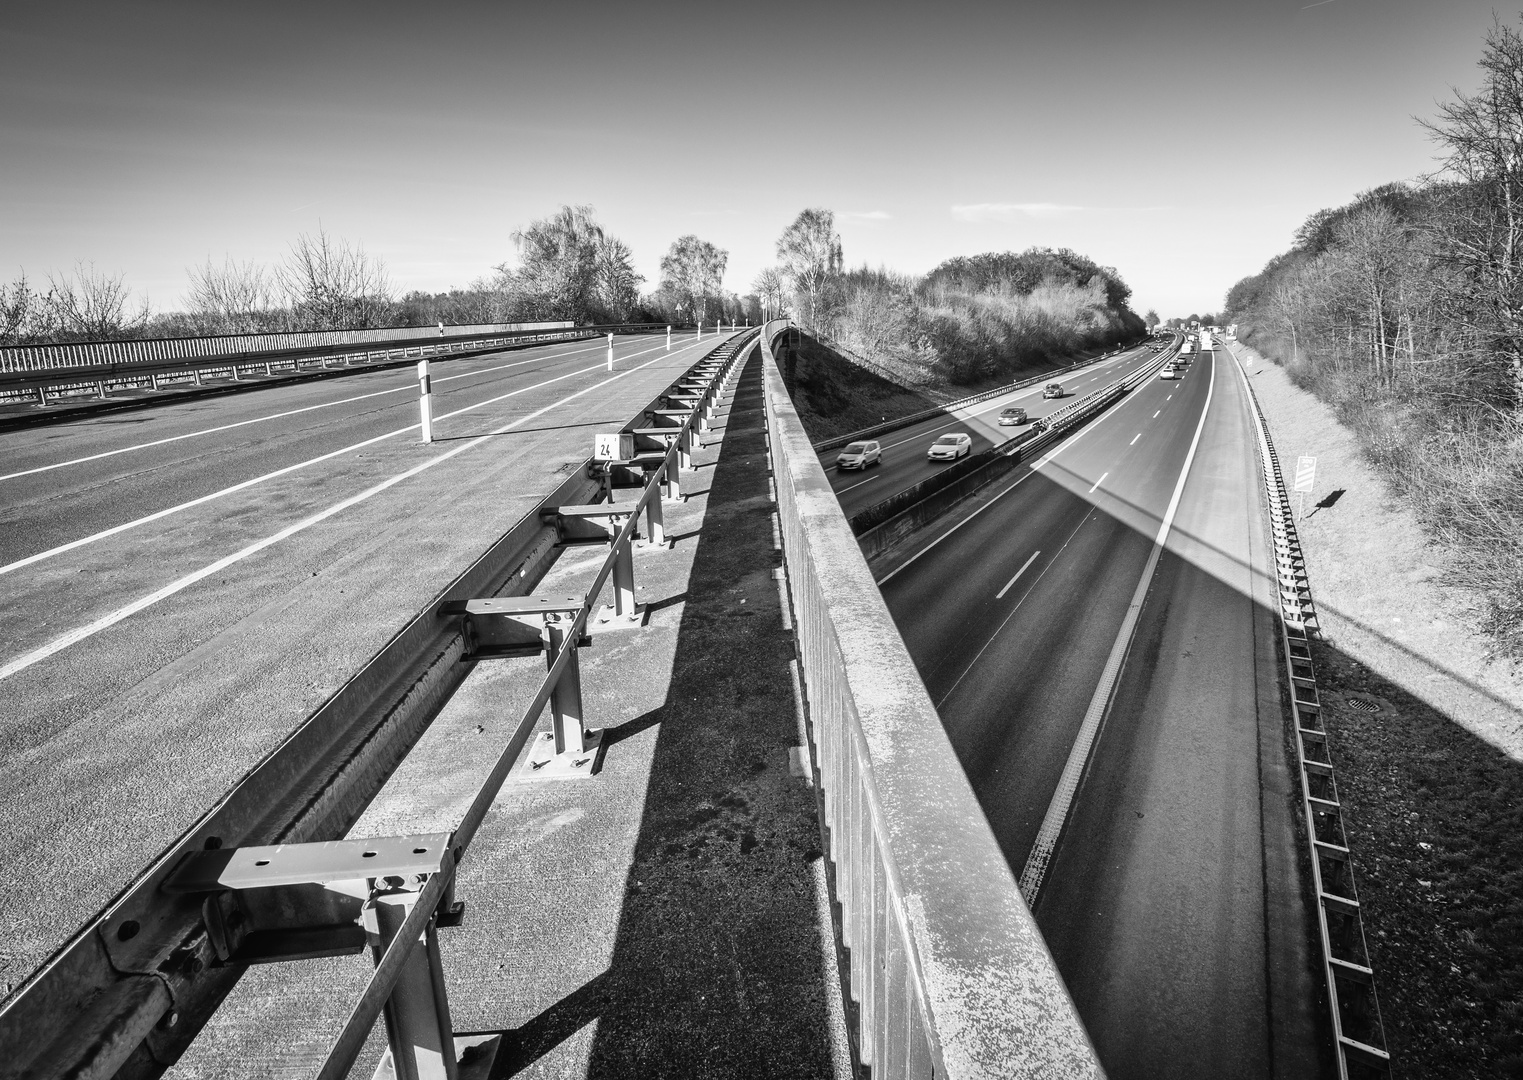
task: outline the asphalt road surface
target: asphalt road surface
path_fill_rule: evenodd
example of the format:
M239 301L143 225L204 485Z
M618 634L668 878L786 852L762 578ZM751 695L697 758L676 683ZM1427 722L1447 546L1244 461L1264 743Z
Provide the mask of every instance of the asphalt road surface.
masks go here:
M1194 361L1182 381L1153 380L962 514L930 531L917 556L883 578L883 592L1014 872L1018 876L1111 1078L1316 1076L1318 1033L1284 754L1256 467L1243 378L1224 351Z
M950 466L950 461L930 462L925 455L929 447L940 435L963 431L972 437L971 453L975 454L1023 433L1025 426L1000 427L997 416L1002 409L1013 405L1023 407L1033 421L1086 395L1154 359L1157 354L1142 346L1098 363L1066 372L1057 372L1040 384L971 405L882 436L883 454L880 464L861 470L842 470L835 467L839 448L820 453L820 460L848 518ZM1042 388L1049 381L1059 382L1066 392L1062 399L1043 399Z
M445 585L589 456L595 431L616 429L717 342L712 332L701 340L635 336L616 340L616 372L605 371L606 341L556 343L433 365L435 443L419 442L416 374L410 367L188 402L0 435L0 799L0 836L10 881L0 898L0 982L12 988L332 693Z

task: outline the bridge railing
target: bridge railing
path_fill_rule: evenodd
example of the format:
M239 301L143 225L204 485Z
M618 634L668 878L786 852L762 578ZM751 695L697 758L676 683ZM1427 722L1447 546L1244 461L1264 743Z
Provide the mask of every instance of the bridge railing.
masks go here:
M842 944L851 958L842 978L856 1007L855 1046L876 1080L904 1077L1078 1077L1103 1075L1083 1026L874 581L784 386L771 346L788 324L770 323L762 336L770 453L810 737Z
M53 369L129 363L151 363L331 346L446 339L570 327L572 322L550 322L483 324L446 327L442 334L438 326L211 335L197 337L78 342L0 347L0 372L44 371Z

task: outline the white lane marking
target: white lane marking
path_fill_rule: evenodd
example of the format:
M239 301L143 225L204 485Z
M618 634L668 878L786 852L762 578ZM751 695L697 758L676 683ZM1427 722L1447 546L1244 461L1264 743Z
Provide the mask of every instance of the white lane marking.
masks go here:
M414 383L409 379L404 385L397 387L253 418L246 420L195 431L7 474L0 475L0 482L97 460L137 450L146 449L187 439L226 431L271 420L281 419L317 410L353 403L391 394L414 391ZM561 359L575 355L579 352L589 352L601 350L604 345L600 344L594 349L571 350L565 353L547 354L490 368L435 378L434 383L444 383L464 378L477 377L547 359Z
M983 654L988 650L1015 616L1043 578L1054 566L1082 527L1094 515L1096 507L1091 506L1061 546L1058 552L1052 557L1016 604L969 662L957 679L935 703L938 709L952 694L976 667Z
M1134 445L1140 438L1140 433L1138 433L1129 444L1129 446Z
M0 576L152 522L238 492L279 477L418 429L421 425L413 424L244 481L220 490L155 512L0 566ZM495 404L506 399L590 372L606 370L601 362L450 412L434 417L436 422ZM657 351L665 346L659 346L643 352ZM634 353L628 359L643 353Z
M1151 551L1073 745L1033 846L1019 878L1019 887L1028 905L1034 904L1081 780L1117 681L1155 571L1177 510L1198 448L1214 390L1214 364L1207 396L1191 443Z
M1095 482L1089 490L1089 493L1093 493L1108 475L1108 471L1101 475Z
M1099 418L1050 452L1032 466L1031 470L1024 474L1009 486L936 538L882 578L875 581L880 587L916 561L974 518L1035 474L1037 469L1046 464L1060 451L1103 423L1146 387L1145 383L1138 386L1113 408L1102 414Z
M1040 554L1040 549L1032 554L1016 573L996 595L996 599L1002 599L1009 590Z
M74 645L220 571L372 497L406 480L591 392L665 358L663 346L663 355L570 394L555 402L387 479L183 577L15 659L0 668L0 680L6 679L70 646Z
M924 430L918 435L896 442L884 444L884 449L894 448L910 442L916 442L935 432L954 425L1003 407L1011 402L1042 393L1042 387L1035 386L993 399L987 408L973 410L969 418L952 417L947 423L935 428ZM1118 357L1099 365L1103 367L1119 362L1123 357Z
M1154 413L1152 418L1156 418L1160 415L1161 411L1161 409Z
M838 495L843 494L879 478L877 474L837 491Z

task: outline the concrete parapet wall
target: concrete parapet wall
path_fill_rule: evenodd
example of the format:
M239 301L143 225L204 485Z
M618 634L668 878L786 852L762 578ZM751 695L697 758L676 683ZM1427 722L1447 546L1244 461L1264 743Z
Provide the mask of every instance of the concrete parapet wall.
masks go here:
M803 689L840 921L838 932L851 960L846 976L857 1013L856 1046L875 1078L933 1075L952 1079L1103 1076L1086 1033L883 600L784 387L770 347L786 323L769 324L762 339L770 446L787 577L798 639Z

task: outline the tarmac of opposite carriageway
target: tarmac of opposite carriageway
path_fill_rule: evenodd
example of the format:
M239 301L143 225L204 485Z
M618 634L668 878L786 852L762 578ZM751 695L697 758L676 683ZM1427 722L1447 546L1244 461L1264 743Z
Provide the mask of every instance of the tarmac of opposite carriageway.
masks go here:
M7 748L0 769L0 836L12 882L0 897L0 922L7 934L0 979L12 987L81 926L282 738L305 719L443 587L589 456L594 431L616 429L716 343L712 334L699 343L632 337L617 342L617 372L604 371L606 345L554 345L435 366L436 444L417 442L416 382L410 371L377 372L0 435L0 587L7 596L0 617L0 741Z

